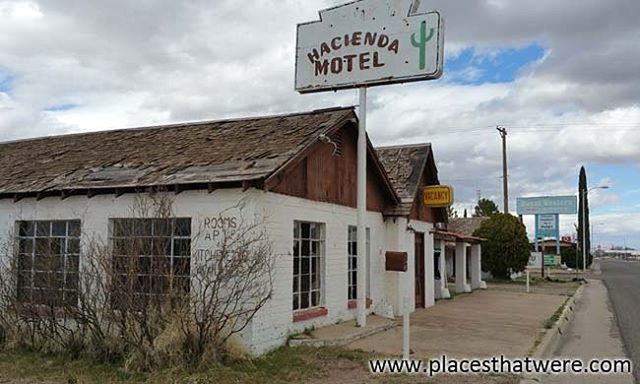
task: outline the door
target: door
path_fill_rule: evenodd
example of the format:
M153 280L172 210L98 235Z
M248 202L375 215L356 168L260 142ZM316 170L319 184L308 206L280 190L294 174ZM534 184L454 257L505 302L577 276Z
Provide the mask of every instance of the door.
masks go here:
M424 253L424 233L415 233L415 302L416 308L425 308L425 276Z

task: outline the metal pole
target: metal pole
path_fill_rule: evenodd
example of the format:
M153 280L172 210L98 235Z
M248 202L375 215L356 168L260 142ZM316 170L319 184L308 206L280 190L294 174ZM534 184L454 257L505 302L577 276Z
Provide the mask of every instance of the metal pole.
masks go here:
M526 289L527 293L530 293L530 272L528 269L526 272Z
M366 177L367 173L366 169L367 153L366 121L367 113L367 88L362 86L359 90L359 125L357 147L357 268L357 326L362 327L366 326L366 280L367 276L366 272L367 268L366 261L366 231L365 227L366 205Z
M542 261L541 270L541 278L544 279L545 277L545 250L544 245L543 243L542 254L542 258L541 256Z
M405 297L403 303L403 360L410 360L410 307L409 309L410 303L409 298Z

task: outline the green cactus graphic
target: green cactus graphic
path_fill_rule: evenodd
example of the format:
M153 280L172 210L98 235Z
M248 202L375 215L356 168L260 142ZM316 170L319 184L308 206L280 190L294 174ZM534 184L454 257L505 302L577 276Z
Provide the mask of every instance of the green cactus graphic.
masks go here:
M412 34L411 38L411 42L414 47L419 48L419 53L420 57L419 66L420 70L424 70L426 66L426 50L427 44L433 37L435 32L434 28L430 28L429 34L427 37L427 30L426 21L422 21L420 31L420 40L416 39L416 33Z

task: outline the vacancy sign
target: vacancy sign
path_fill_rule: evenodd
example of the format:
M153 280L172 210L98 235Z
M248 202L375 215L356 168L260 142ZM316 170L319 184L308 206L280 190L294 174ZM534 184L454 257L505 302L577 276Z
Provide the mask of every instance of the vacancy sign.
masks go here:
M423 201L425 206L430 207L447 207L452 205L454 201L453 188L449 186L439 185L441 186L429 186L424 188L423 193Z
M304 93L435 79L440 77L443 71L444 43L443 20L438 12L424 10L420 0L361 0L320 11L320 21L298 24L297 39L295 86L297 92Z

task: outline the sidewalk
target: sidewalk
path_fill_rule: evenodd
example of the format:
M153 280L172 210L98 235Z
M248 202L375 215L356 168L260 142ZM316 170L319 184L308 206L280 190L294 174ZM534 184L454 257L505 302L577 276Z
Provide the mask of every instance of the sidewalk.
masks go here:
M510 357L525 357L534 343L546 320L565 302L567 296L552 294L525 293L507 289L491 288L486 291L476 291L471 294L456 296L453 300L441 301L434 307L414 313L411 318L411 347L414 358L433 358L445 354L451 357L489 357L503 355ZM402 327L398 327L352 343L346 347L391 356L400 356L402 351Z
M609 301L606 288L601 281L591 279L585 287L583 294L576 305L576 312L573 319L561 340L559 348L555 351L554 356L558 356L574 358L580 358L586 361L596 358L625 358L624 348L614 316L609 307ZM635 382L630 374L624 375L558 376L550 377L539 377L541 383L601 383L622 384Z

